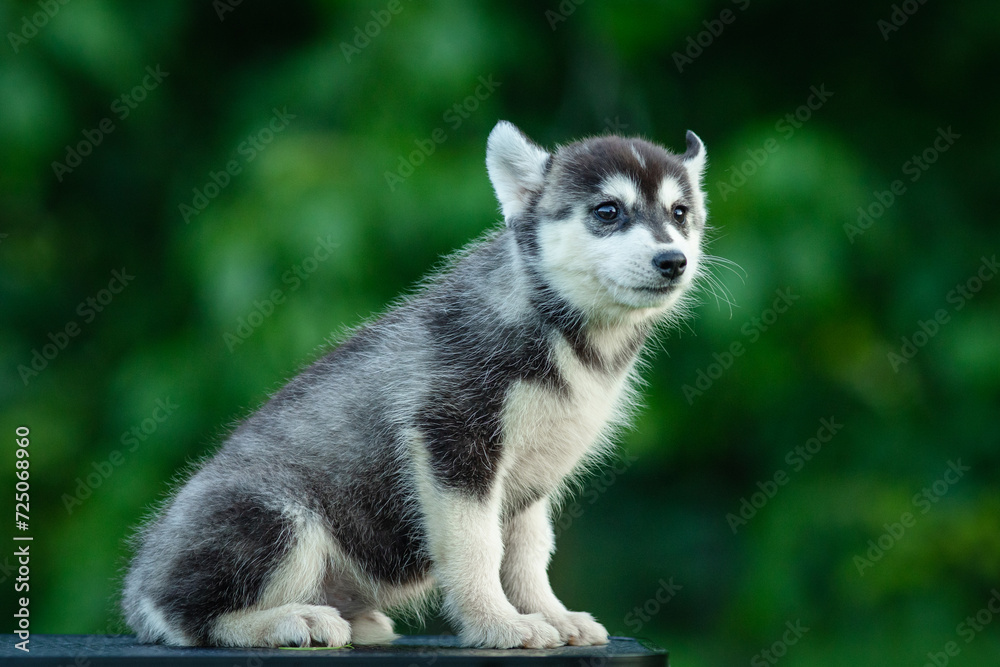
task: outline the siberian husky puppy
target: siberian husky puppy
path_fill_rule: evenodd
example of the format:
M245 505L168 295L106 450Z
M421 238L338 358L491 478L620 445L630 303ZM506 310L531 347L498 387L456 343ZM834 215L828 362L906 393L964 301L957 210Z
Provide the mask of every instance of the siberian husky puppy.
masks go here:
M707 156L699 137L688 131L685 152L679 156L643 139L603 136L572 143L551 153L537 146L509 122L499 122L488 138L486 165L506 224L465 249L414 295L367 324L287 384L235 430L220 449L181 488L136 539L137 552L125 580L123 605L126 619L142 641L178 645L258 647L387 643L396 637L386 611L411 605L440 589L444 611L468 646L537 648L607 643L608 633L589 613L568 611L551 589L546 570L554 547L551 512L571 479L608 452L611 436L633 407L637 357L657 324L680 318L704 262L701 246L707 215L701 179Z

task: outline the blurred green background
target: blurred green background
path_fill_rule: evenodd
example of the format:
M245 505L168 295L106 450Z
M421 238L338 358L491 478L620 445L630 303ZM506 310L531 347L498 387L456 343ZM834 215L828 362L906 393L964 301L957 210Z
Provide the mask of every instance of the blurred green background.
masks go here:
M569 607L592 611L614 633L647 637L670 649L675 664L924 664L952 643L952 664L995 664L1000 654L1000 619L988 608L1000 583L1000 360L1000 280L994 280L1000 239L996 213L1000 7L990 2L597 2L127 2L0 2L0 331L3 506L13 512L14 427L31 428L32 631L43 633L118 632L116 596L127 536L187 465L211 451L232 424L318 355L327 341L409 288L442 256L476 237L500 219L484 166L485 139L498 119L509 119L545 146L607 131L641 135L680 151L689 127L706 141L714 254L737 262L746 272L713 271L734 306L704 290L695 318L654 345L643 412L621 442L623 461L588 479L560 519L552 582ZM0 556L5 633L13 629L13 549L10 540ZM407 632L434 632L447 627L433 620Z

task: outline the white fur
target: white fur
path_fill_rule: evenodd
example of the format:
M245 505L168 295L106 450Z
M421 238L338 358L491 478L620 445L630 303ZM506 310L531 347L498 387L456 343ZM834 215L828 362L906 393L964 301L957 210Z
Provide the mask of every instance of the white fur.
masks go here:
M668 177L663 179L658 191L658 200L669 216L672 212L674 205L681 199L682 191L678 182L674 178Z
M596 318L620 321L632 321L655 317L675 304L680 297L680 289L665 293L647 292L641 288L657 286L658 277L652 265L652 258L659 252L668 249L670 245L657 243L647 229L637 226L607 238L599 238L587 232L579 218L571 217L561 221L548 223L539 230L542 264L554 287L572 304ZM689 265L698 259L690 251L696 250L694 244L676 241L677 247L687 256ZM686 272L681 279L683 285L690 281L690 273Z
M329 532L325 530L317 518L300 516L296 522L294 547L271 576L257 604L258 610L290 603L306 604L314 602L328 572L333 554L337 549Z
M623 421L625 400L629 393L630 368L626 368L616 375L608 375L587 367L579 360L566 341L560 337L552 342L556 364L568 390L565 394L536 383L517 382L508 393L503 415L505 462L509 472L504 493L506 497L516 497L530 489L541 490L547 494L558 496L567 478L601 455L610 444L609 436L616 425ZM606 351L615 352L625 341L604 340Z
M692 183L695 187L692 193L692 197L697 208L704 210L705 206L705 200L702 185L704 172L707 165L707 155L702 141L694 132L688 131L689 144L693 141L694 148L698 152L692 157L685 157L683 163L688 172L689 177Z
M162 613L153 604L149 598L143 598L140 603L145 622L147 641L154 638L158 638L168 645L182 646L191 645L190 640L180 631L172 627L166 620Z
M221 646L271 646L320 644L330 646L339 646L352 642L359 644L374 644L387 643L398 637L393 630L393 623L383 612L366 608L375 598L388 597L390 602L396 602L393 595L381 596L370 587L370 581L342 551L316 517L299 515L295 522L294 546L272 575L257 604L245 610L220 616L213 630L213 638ZM323 588L326 580L337 583L338 589ZM313 604L324 598L327 605ZM351 595L362 599L351 599Z
M512 519L503 507L532 490L540 490L550 498L558 498L566 482L609 445L609 430L622 420L632 370L630 365L611 377L584 366L562 338L553 342L556 362L569 390L566 394L532 383L517 383L508 393L503 414L503 458L494 473L497 480L488 498L480 500L441 488L430 469L426 450L419 432L411 432L413 470L437 580L445 593L445 611L459 624L464 642L475 646L543 648L565 644L593 645L607 643L607 631L587 613L568 611L550 589L546 569L554 545L548 514L549 502L539 502ZM606 351L620 348L625 342L609 334L601 341Z
M411 445L419 497L425 519L425 528L437 578L445 594L445 612L459 625L464 644L498 648L550 648L560 645L559 632L538 614L525 615L518 612L504 594L499 575L504 550L500 524L501 506L499 492L494 492L487 500L478 500L462 493L440 488L430 469L427 454L421 438L417 436Z
M351 640L353 644L359 645L382 644L388 643L400 637L394 631L394 626L392 620L382 612L376 611L369 611L362 614L350 620L351 630Z
M322 645L342 646L351 640L351 626L335 607L315 604L322 594L324 580L330 570L335 553L339 552L331 537L315 517L298 515L295 520L293 548L274 572L256 604L244 610L223 615L215 622L212 632L213 640L223 646L307 646L314 642Z
M521 613L540 613L547 622L558 630L561 643L573 645L592 645L607 644L608 634L605 628L585 612L569 612L555 595L548 580L547 566L554 549L554 540L546 503L539 503L519 514L509 517L504 526L505 550L501 573L504 589L509 599Z
M545 166L551 155L529 141L513 124L501 120L490 133L487 144L487 168L505 219L509 222L518 215L524 212L533 195L541 191L544 182Z
M632 153L642 168L646 168L646 163L644 159L636 148L633 143L630 147Z
M608 198L616 200L629 208L634 207L639 200L639 188L630 176L623 174L615 174L605 179L601 185L601 190Z
M307 646L313 643L329 647L346 645L351 639L351 627L335 608L327 606L298 604L293 603L264 609L256 607L221 615L215 622L212 633L214 644L219 646L250 647Z

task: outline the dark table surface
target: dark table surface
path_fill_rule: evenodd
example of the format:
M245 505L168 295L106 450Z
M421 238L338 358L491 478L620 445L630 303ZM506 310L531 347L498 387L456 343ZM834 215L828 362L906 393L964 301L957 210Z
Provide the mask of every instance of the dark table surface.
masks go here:
M340 667L352 665L414 667L473 665L535 665L585 667L603 667L607 665L623 665L667 667L667 652L648 642L622 637L612 637L609 645L598 647L567 647L545 650L512 649L508 650L472 649L459 647L454 636L406 636L387 646L332 649L250 649L184 648L138 644L133 636L97 635L32 635L29 644L30 652L26 653L14 647L19 640L15 635L3 635L0 651L0 663L5 667L16 667L20 665L74 667L109 667L182 664L186 667L261 667L272 664L282 666L302 665L315 666L326 660Z

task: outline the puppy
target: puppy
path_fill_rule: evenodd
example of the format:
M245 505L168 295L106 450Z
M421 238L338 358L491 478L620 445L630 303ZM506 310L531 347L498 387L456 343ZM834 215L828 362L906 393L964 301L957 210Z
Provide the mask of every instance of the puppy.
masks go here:
M287 384L235 430L218 452L195 473L137 538L137 553L126 577L123 604L126 619L142 641L181 645L259 647L384 643L397 637L385 611L413 604L440 588L445 612L468 646L539 648L607 643L607 631L587 613L568 611L552 591L546 571L554 547L551 514L568 481L609 451L610 437L634 406L637 357L657 324L681 317L704 260L701 247L707 214L701 180L706 158L701 140L689 131L682 156L640 139L605 136L572 143L550 154L509 123L500 121L489 136L486 163L506 224L464 249L419 292L363 327Z

